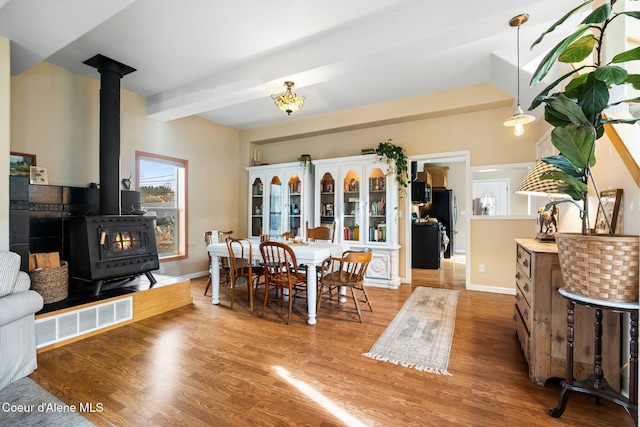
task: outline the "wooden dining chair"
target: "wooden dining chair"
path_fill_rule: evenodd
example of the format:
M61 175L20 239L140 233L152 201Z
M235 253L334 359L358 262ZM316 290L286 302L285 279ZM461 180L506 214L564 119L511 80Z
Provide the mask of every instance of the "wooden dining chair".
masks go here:
M248 293L248 299L250 307L250 311L254 311L254 296L256 288L260 285L260 277L264 276L265 272L263 267L253 265L253 257L251 241L245 238L234 239L227 237L226 242L229 254L229 260L230 280L228 290L231 295L230 304L230 308L233 308L236 288L246 284Z
M281 234L281 238L282 238L285 240L293 240L295 237L294 233L291 231L285 231L285 232Z
M296 298L307 300L307 279L306 275L298 270L296 258L294 253L290 246L279 242L269 241L260 243L260 249L264 264L265 274L265 294L263 310L263 317L266 312L267 306L274 302L282 306L286 305L288 309L287 324L290 324L291 316Z
M361 309L366 307L373 312L366 290L364 283L365 274L372 257L371 249L365 248L361 251L348 251L344 252L342 258L331 257L326 259L323 263L321 269L322 273L318 284L317 313L324 302L327 302L331 307L340 308L345 305L339 301L342 298L348 298L353 300L360 323L362 323L362 318ZM340 287L345 287L351 289L351 295L340 295Z
M204 233L204 240L207 247L213 243L224 243L227 237L231 237L233 231L221 231L209 230ZM229 262L228 258L221 258L220 263L220 284L230 283L230 279ZM211 268L212 260L210 255L207 250L209 262L209 276L204 293L205 297L212 284Z
M320 241L335 242L335 234L336 222L334 221L331 228L323 226L313 228L309 228L309 223L310 222L306 221L306 236L305 234L307 240L312 239L315 241Z
M331 228L323 226L313 228L309 228L309 223L310 222L306 221L306 240L312 239L317 242L335 242L335 234L336 222L334 221ZM316 266L316 271L317 279L319 280L321 273L321 266ZM304 267L304 268L306 272L306 267Z

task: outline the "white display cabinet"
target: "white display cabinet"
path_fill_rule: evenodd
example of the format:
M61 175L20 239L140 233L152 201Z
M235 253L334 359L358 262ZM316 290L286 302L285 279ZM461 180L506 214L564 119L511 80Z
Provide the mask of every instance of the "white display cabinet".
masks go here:
M315 200L313 218L314 227L320 225L330 227L336 221L336 241L347 243L355 250L367 247L373 250L373 258L366 276L367 285L396 289L400 284L399 269L399 253L397 216L398 198L398 189L395 175L388 175L389 169L388 164L378 161L375 155L358 156L318 160L314 161L314 180Z
M307 220L312 221L311 215L313 211L312 173L310 165L304 167L297 162L283 164L258 166L246 168L249 174L248 225L248 234L251 239L257 239L264 234L274 238L280 237L283 232L290 231L296 236L303 237L305 230L305 224Z

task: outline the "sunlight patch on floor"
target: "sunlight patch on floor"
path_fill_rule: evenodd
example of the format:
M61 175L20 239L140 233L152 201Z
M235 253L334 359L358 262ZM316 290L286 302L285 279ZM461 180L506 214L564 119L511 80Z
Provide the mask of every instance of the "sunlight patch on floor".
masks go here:
M345 410L303 381L293 378L287 370L279 366L274 366L274 370L285 380L307 396L341 421L346 425L356 427L363 427L367 425L346 412Z
M152 352L153 356L151 361L153 367L151 381L151 386L152 398L157 399L155 403L171 402L174 397L174 384L179 379L180 355L180 349L185 336L176 329L172 329L162 333L154 345Z

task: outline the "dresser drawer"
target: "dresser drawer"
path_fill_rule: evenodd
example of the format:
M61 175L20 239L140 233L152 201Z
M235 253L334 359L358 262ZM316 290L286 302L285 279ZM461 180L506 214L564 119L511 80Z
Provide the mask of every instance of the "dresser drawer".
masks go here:
M516 269L516 276L515 274L516 282L516 287L522 294L530 306L532 305L532 295L531 295L533 288L531 279L527 275L519 264Z
M532 310L524 296L518 287L516 290L516 306L519 312L519 314L526 326L527 331L531 331L532 325Z
M528 278L531 278L531 270L532 258L531 253L526 250L522 246L518 245L517 248L517 265L521 267L523 272L525 273Z
M522 351L528 364L531 362L530 339L530 334L525 325L520 313L519 309L516 304L514 307L514 317L516 324L516 333L519 340Z

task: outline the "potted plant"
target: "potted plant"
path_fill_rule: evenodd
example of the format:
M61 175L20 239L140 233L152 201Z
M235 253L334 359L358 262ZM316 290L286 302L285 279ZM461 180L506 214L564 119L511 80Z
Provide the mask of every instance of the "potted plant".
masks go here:
M312 165L312 163L311 156L308 154L302 154L299 158L298 160L304 172L305 170L306 172L307 165Z
M388 139L387 141L381 142L375 150L375 154L379 157L379 160L385 162L390 165L389 174L395 174L396 180L400 188L404 190L408 187L409 183L408 166L407 157L404 152L403 148L392 143L393 139Z
M580 63L592 55L594 63L580 66L575 70L565 74L543 90L534 100L529 109L533 109L544 103L544 118L552 126L551 141L561 154L541 159L558 168L554 171L543 174L542 179L551 179L559 181L559 190L570 196L571 200L580 210L582 225L582 234L577 236L566 233L557 233L556 238L565 285L572 290L591 296L634 301L638 301L638 236L620 236L621 254L615 258L631 258L622 271L611 265L596 273L591 272L576 260L584 256L576 253L579 247L598 252L598 247L616 245L614 236L590 236L588 198L589 185L593 186L598 197L598 209L602 209L597 188L590 171L596 162L594 153L596 141L604 134L604 124L635 123L638 119L613 119L605 116L605 110L620 103L639 102L640 98L620 100L614 100L612 93L615 87L631 84L636 89L640 89L640 75L630 74L618 64L640 59L640 47L615 54L609 62L604 57L605 34L613 21L624 16L640 19L640 11L616 12L612 10L617 0L610 0L593 10L572 33L559 42L543 59L534 73L531 82L532 86L539 83L547 74L555 62ZM572 16L583 11L594 0L588 0L569 12L554 24L533 43L532 48L550 33ZM621 281L618 286L625 289L598 289L597 282L606 288ZM563 91L549 93L561 83L565 84ZM549 203L548 208L563 201ZM614 265L625 260L616 259ZM630 292L627 286L636 286ZM617 295L618 291L629 295Z

